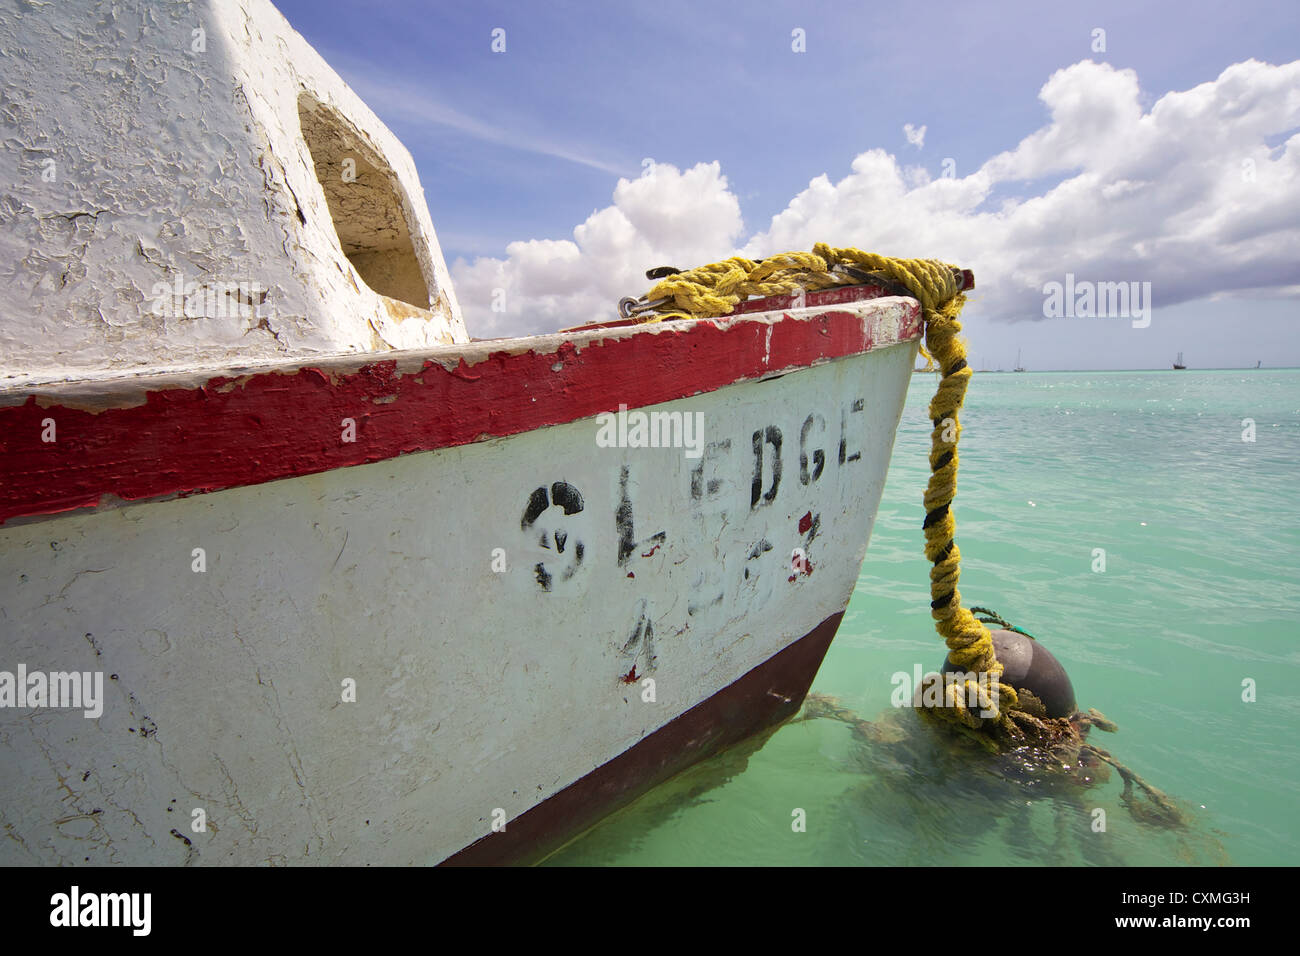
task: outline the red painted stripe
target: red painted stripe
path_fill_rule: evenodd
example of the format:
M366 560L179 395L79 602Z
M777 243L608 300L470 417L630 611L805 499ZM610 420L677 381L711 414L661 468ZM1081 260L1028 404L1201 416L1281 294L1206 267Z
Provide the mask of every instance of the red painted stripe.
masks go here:
M34 389L24 403L0 408L0 525L14 517L57 513L116 499L136 500L213 491L383 460L402 454L464 444L586 418L619 406L642 407L721 388L728 384L892 344L870 342L868 321L848 311L831 311L809 319L786 318L773 324L739 318L720 328L712 322L649 326L625 337L562 342L553 352L494 352L472 366L463 361L451 371L429 358L421 369L399 374L395 359L355 367L356 359L289 367L236 378L219 376L193 387L158 386L138 405L84 410L54 389ZM899 342L920 335L919 310L913 302ZM356 421L356 442L343 442L343 419ZM54 442L42 442L45 421L54 420Z

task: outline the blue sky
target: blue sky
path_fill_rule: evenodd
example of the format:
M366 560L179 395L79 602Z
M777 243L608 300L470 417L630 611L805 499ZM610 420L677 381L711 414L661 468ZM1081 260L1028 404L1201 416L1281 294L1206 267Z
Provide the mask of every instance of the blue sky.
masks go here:
M472 335L515 334L582 322L609 297L645 291L639 271L663 263L687 266L742 250L755 255L811 245L815 237L889 254L935 256L975 266L982 291L966 309L977 364L1009 367L1019 347L1032 368L1161 367L1181 348L1192 365L1299 364L1300 194L1296 188L1296 74L1245 73L1222 84L1216 114L1188 108L1185 122L1222 130L1241 85L1267 96L1219 154L1186 158L1171 125L1126 167L1114 159L1142 123L1123 106L1131 90L1116 77L1131 70L1139 111L1149 111L1163 96L1213 83L1234 63L1290 64L1300 51L1300 3L1269 3L927 4L657 2L653 4L340 2L280 0L278 8L404 142L414 158ZM1144 329L1119 318L1045 320L1029 290L1068 271L1094 280L1151 280L1154 321ZM1236 168L1237 155L1259 157L1265 205L1207 184L1194 171L1212 160ZM980 196L928 214L939 191L876 195L871 185L897 168L905 193L941 177L945 159ZM1040 92L1055 74L1085 60L1097 65L1062 78L1055 105L1062 130L1036 150L1020 149L1003 174L972 176L1053 122ZM1013 225L996 220L1007 199L1022 205L1056 190L1044 209L1053 238L1084 232L1033 260L1025 206ZM1061 184L1079 176L1078 187L1135 195L1111 215L1127 217L1121 230L1077 213ZM1197 226L1170 224L1183 201L1198 223L1226 205L1242 205L1195 248L1166 253ZM1231 289L1227 298L1178 301L1201 291L1195 263L1225 259L1211 286ZM816 215L795 199L822 176L834 194ZM486 308L493 282L511 289L511 308L504 318ZM1256 256L1240 236L1262 232L1279 257ZM1186 189L1158 180L1160 148ZM1107 155L1068 159L1072 142L1090 142ZM646 226L655 204L682 214ZM854 159L874 149L891 158L859 167ZM1071 106L1092 87L1102 91L1087 108ZM505 53L490 49L495 28L505 30ZM804 30L806 52L792 50L795 29ZM1105 29L1105 51L1094 50L1094 29ZM1101 113L1109 131L1082 129ZM1130 269L1135 249L1148 249L1142 266ZM641 235L619 238L629 220ZM909 143L907 124L925 136ZM991 225L988 250L978 233Z

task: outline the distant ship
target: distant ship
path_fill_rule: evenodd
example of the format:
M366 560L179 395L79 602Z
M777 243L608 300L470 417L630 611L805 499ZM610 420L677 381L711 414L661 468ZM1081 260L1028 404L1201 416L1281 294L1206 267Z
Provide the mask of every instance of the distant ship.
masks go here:
M1013 371L1016 372L1025 372L1025 368L1021 364L1021 350L1018 350L1016 366Z
M1173 364L1173 370L1185 370L1186 366L1183 361L1183 352L1179 351L1176 359Z

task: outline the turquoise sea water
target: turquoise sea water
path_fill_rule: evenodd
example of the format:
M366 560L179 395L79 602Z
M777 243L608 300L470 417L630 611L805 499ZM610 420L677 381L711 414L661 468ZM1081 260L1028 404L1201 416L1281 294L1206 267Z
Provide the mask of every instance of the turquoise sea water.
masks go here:
M890 707L893 673L936 668L944 656L928 612L928 566L921 552L921 495L927 474L929 375L914 375L866 562L839 633L812 687L900 740L866 742L843 721L821 718L784 724L754 752L732 751L665 784L550 858L561 865L1265 864L1300 864L1300 619L1300 508L1296 476L1300 455L1300 370L976 374L963 418L957 515L964 603L989 606L1038 637L1067 667L1082 707L1095 707L1118 724L1118 732L1089 738L1179 802L1192 826L1175 831L1144 823L1121 801L1121 779L1048 794L1039 781L1013 781L994 773L986 760L934 739L909 711ZM1255 442L1243 441L1243 418L1255 421ZM1105 550L1105 572L1094 571L1097 548ZM1255 702L1243 701L1247 680L1255 682ZM794 832L795 810L802 810L807 829Z

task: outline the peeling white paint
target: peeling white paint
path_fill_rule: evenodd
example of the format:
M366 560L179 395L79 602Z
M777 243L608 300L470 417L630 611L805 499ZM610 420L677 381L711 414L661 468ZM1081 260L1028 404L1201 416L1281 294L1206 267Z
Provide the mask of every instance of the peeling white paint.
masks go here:
M191 3L73 0L48 5L0 0L0 49L4 50L5 78L0 105L0 384L38 383L83 379L119 371L217 367L324 354L412 349L469 341L410 154L266 0L197 0ZM327 106L365 137L367 148L387 162L403 194L404 214L434 308L422 315L398 315L361 281L342 251L299 124L298 97L305 92ZM266 300L248 315L194 317L166 307L156 312L155 285L172 286L179 277L183 283L253 282L266 291Z

